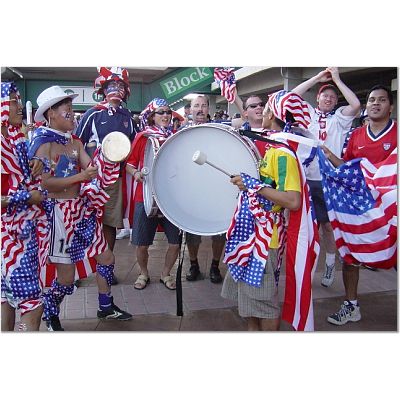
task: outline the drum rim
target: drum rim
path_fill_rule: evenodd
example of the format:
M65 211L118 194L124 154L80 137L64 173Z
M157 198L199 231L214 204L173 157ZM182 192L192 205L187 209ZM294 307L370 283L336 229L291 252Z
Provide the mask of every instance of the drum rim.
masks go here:
M184 230L186 232L202 236L210 236L223 234L227 232L229 228L229 223L226 229L206 233L197 231L190 228L182 228L180 222L178 225L175 219L170 217L165 211L164 206L160 206L159 197L155 190L154 180L152 177L151 181L152 189L153 196L159 209L166 218L180 229ZM220 124L222 126L214 126L219 124L215 124L209 127L218 129L228 133L244 144L245 142L248 146L248 152L252 157L255 165L258 165L261 157L257 148L252 141L248 142L242 137L231 127ZM212 124L199 124L201 125L190 126L182 129L174 134L168 138L168 141L171 142L177 137L184 133L188 130L198 128L202 128L206 127ZM161 146L154 158L153 163L153 167L150 173L151 175L153 173L154 167L158 159L164 150L163 151Z

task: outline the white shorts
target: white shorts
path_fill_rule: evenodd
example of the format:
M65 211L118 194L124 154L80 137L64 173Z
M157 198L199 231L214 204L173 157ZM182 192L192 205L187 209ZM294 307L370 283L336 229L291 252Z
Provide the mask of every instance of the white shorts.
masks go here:
M60 208L58 203L55 203L54 207L51 230L50 243L50 248L48 258L51 262L55 263L66 264L73 264L69 255L68 251L70 244L66 242L66 231L64 222L63 213Z

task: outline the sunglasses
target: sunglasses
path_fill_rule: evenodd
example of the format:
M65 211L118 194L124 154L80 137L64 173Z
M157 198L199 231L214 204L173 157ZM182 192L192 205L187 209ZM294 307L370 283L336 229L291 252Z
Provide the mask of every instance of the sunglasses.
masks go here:
M168 115L172 115L172 110L164 110L160 111L155 111L155 114L162 115L166 114Z
M249 104L246 108L246 109L251 108L253 109L257 107L263 107L265 106L265 102L261 102L257 103Z

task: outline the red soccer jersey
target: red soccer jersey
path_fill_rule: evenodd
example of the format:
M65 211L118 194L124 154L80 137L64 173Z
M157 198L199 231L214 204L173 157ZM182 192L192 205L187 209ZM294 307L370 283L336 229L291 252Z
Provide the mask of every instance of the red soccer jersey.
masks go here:
M390 120L388 124L378 135L374 136L368 126L363 126L354 130L351 135L346 151L343 157L344 161L348 161L357 158L365 157L371 162L375 164L381 162L386 159L397 146L397 122Z

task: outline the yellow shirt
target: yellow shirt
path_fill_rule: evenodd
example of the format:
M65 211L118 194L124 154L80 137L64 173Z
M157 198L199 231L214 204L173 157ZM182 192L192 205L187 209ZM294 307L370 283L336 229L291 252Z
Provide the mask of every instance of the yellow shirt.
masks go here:
M281 191L294 191L301 192L300 179L297 162L293 156L282 150L274 148L270 148L266 153L263 160L260 163L260 175L261 179L264 183L269 184L275 189ZM278 248L279 246L276 224L273 229L273 234L271 239L270 248ZM277 212L281 211L283 207L275 203L272 208L272 212Z

